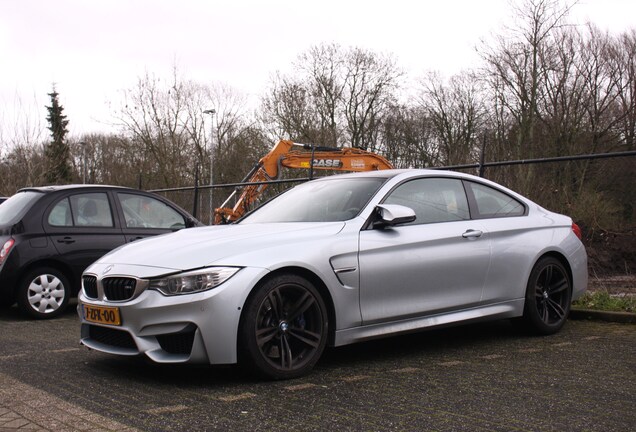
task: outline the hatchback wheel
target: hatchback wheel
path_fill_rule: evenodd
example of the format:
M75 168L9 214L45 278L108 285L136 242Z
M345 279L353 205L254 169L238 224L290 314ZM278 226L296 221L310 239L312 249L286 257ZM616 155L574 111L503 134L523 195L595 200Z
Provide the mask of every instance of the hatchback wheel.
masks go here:
M296 275L281 275L269 280L258 288L254 295L248 299L240 328L240 341L241 345L240 360L243 365L254 369L263 376L274 379L287 379L302 376L312 369L320 357L326 345L328 325L326 307L319 293L309 281Z
M67 279L63 273L54 268L42 267L31 271L23 278L19 287L18 296L18 304L22 312L36 319L48 319L56 317L64 311L68 303L70 295L70 285Z
M8 297L4 298L5 297L0 297L0 309L4 309L9 308L15 303L15 301L12 297Z
M545 257L538 261L531 273L527 287L523 317L527 327L535 333L547 335L558 332L565 323L570 310L572 289L568 272L558 259L550 257Z

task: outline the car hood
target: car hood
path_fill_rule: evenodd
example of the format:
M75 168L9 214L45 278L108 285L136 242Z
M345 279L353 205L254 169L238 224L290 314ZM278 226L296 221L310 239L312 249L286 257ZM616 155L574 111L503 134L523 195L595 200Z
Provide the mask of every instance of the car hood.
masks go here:
M99 259L95 264L123 264L133 266L145 266L177 271L199 268L218 263L224 265L239 265L241 254L252 254L261 250L265 253L270 249L285 244L291 247L297 243L305 244L313 239L337 234L345 226L344 222L334 222L330 223L287 223L228 225L186 229L173 233L149 238L122 246Z

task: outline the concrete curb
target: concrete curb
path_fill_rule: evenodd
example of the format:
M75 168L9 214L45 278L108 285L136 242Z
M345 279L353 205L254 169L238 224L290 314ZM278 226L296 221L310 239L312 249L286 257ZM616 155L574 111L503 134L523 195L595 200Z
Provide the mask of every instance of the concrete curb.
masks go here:
M596 310L572 308L569 315L569 319L576 320L595 320L611 322L636 324L636 313L604 311Z

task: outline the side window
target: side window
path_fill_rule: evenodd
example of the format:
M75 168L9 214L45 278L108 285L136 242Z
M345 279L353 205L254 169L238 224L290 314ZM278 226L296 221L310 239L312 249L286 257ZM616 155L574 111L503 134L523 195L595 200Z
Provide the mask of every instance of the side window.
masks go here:
M88 193L73 195L69 197L71 207L74 218L74 225L80 227L112 227L114 226L111 208L106 193Z
M482 218L508 217L517 216L521 216L525 214L525 207L519 201L504 193L485 185L471 182L466 183L471 190L474 197L478 213L475 217Z
M65 198L56 204L49 214L48 219L49 225L58 227L73 226L73 222L72 217L70 206L68 198Z
M185 218L174 209L163 202L148 196L124 193L117 194L119 200L125 217L126 227L131 228L139 227L146 228L173 229L185 228Z
M397 204L409 207L415 211L416 220L410 224L422 224L440 222L445 222L470 219L470 213L464 189L461 180L443 178L425 178L409 181L399 186L383 201L387 204Z

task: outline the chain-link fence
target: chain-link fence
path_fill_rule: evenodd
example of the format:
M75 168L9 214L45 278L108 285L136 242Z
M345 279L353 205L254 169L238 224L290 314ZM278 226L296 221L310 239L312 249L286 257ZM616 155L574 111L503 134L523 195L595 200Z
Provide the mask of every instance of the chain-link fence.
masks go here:
M633 225L636 220L634 204L636 200L635 151L536 159L481 163L441 167L428 167L434 169L462 170L498 182L528 197L539 204L554 211L565 213L593 228L611 230ZM256 183L233 183L152 190L160 193L190 212L204 224L212 224L214 209L220 207L233 207L244 186ZM258 183L268 185L257 204L264 202L297 183L310 180L309 176Z

